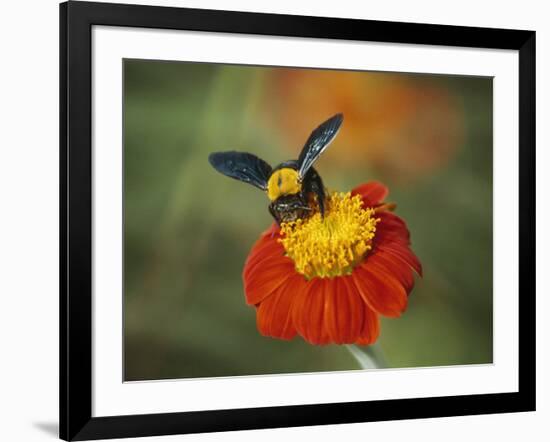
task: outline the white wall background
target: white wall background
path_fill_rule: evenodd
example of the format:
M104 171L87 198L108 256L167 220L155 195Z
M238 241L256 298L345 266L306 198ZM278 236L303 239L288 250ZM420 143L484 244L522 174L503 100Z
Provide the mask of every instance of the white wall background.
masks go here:
M56 0L27 0L23 2L3 2L1 6L0 45L1 64L0 71L0 306L0 441L30 441L55 440L57 431L58 383L58 66L58 9ZM548 343L550 320L543 314L550 309L549 291L550 283L544 277L550 264L546 247L550 246L547 227L550 223L549 175L548 170L550 155L547 148L550 141L550 15L545 2L535 0L505 1L456 0L451 2L431 0L389 0L382 2L307 0L279 0L260 3L249 0L224 0L141 1L137 3L251 11L479 26L532 29L537 30L537 170L538 280L537 285L538 321L538 391L537 412L530 413L392 422L150 438L145 440L226 441L330 440L339 439L430 441L499 440L544 440L548 437L550 349Z

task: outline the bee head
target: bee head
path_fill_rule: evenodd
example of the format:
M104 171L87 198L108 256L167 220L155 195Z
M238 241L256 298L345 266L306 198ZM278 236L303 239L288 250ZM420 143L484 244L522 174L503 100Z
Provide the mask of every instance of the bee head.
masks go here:
M273 172L270 177L267 184L267 195L272 202L281 196L295 194L301 191L301 184L298 171L292 168L288 168L284 167Z

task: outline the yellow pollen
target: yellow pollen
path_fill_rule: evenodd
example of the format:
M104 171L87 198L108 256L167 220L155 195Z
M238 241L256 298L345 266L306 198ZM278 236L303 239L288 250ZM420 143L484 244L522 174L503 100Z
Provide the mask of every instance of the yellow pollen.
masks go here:
M296 271L304 275L309 279L316 277L329 278L351 273L355 265L362 261L365 255L372 247L372 243L376 230L376 224L381 220L374 217L375 209L363 207L362 198L357 195L352 197L350 193L334 192L327 199L327 204L324 219L318 211L308 218L281 224L281 241L287 256L294 260Z

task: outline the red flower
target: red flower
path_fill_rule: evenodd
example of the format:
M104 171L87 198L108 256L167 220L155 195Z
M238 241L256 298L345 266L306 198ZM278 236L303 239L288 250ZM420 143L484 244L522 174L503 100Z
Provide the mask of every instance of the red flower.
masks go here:
M408 296L414 285L413 269L420 276L422 272L421 264L410 248L409 230L403 220L391 212L396 205L382 203L389 191L383 184L372 182L357 187L350 193L332 193L328 199L328 209L323 219L318 212L307 219L291 223L284 223L280 228L275 224L263 233L250 252L243 271L244 288L247 303L257 308L257 326L262 335L289 340L298 334L312 344L344 343L371 344L376 341L380 328L378 314L395 318L406 310Z

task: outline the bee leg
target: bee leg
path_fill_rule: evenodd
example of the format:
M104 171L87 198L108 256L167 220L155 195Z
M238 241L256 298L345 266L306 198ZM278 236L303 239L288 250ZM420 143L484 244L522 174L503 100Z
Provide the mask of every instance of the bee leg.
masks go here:
M280 226L280 222L278 218L277 214L273 207L273 204L270 204L268 207L270 213L276 222L278 226Z
M319 205L321 216L324 217L325 201L325 194L324 189L325 188L321 187L314 193L316 193Z
M318 202L320 211L322 217L324 217L325 207L325 201L326 197L325 193L325 189L321 178L314 168L311 168L306 175L304 182L305 191L314 193L317 197Z

